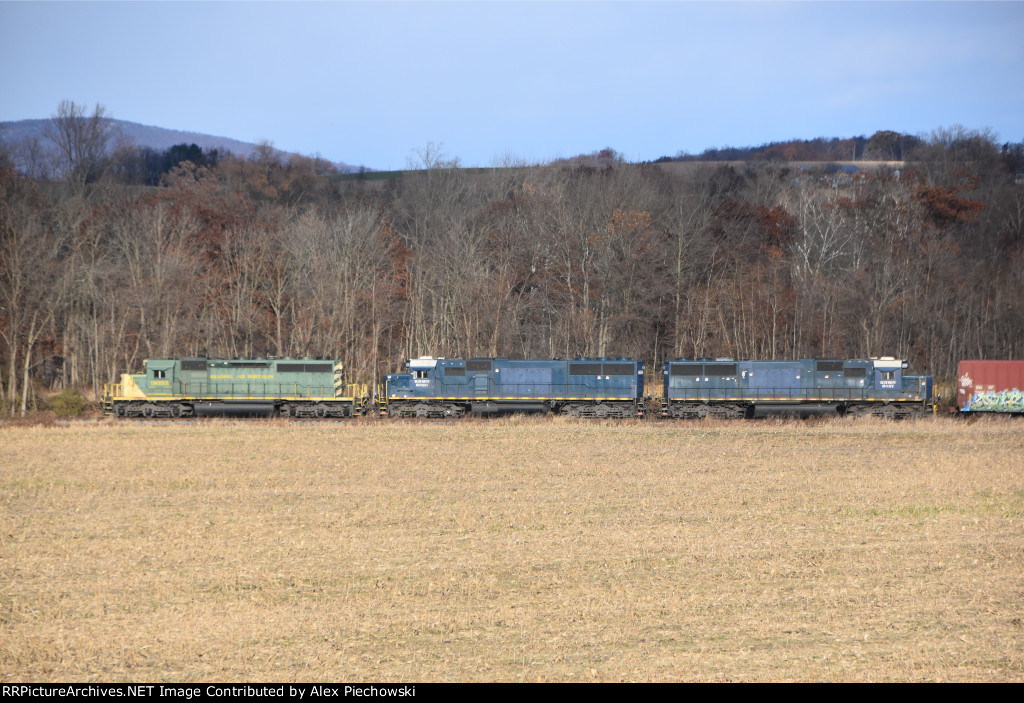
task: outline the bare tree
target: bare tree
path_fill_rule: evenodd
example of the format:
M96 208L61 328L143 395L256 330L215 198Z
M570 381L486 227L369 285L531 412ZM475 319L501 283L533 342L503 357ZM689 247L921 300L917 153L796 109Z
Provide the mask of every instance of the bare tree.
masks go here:
M26 137L17 142L10 145L10 156L16 166L27 178L38 181L46 181L51 179L54 171L56 156L52 148L48 147L40 138L36 137Z
M33 350L63 303L64 279L60 252L66 248L64 242L59 239L49 221L49 214L38 191L16 177L0 182L0 192L11 199L0 198L0 312L7 323L0 333L8 348L10 413L14 414L16 407L16 361L20 353L23 362L21 416L26 415Z
M107 151L116 131L103 106L97 103L91 116L86 114L86 108L71 101L66 100L61 102L43 135L55 143L60 153L65 177L76 195L83 195L87 185L97 181L103 176L109 164Z

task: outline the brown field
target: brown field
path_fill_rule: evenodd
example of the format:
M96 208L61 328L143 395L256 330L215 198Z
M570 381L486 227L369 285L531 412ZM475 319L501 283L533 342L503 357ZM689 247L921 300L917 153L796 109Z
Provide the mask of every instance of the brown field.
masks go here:
M970 423L945 419L913 421L589 422L515 418L482 422L82 422L60 427L0 426L0 681L479 681L747 681L780 680L1021 681L1024 675L1024 423L997 419Z

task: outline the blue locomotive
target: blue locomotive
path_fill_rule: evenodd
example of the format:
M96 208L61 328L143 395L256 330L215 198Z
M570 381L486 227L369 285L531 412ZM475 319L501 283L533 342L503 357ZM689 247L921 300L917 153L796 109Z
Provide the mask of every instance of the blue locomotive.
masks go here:
M378 393L378 406L381 414L393 417L460 417L469 412L481 414L507 412L550 412L577 417L618 418L640 417L644 416L644 363L628 358L611 359L539 360L519 360L499 358L453 359L422 357L406 361L408 373L387 374Z
M660 415L673 418L744 418L776 413L807 415L828 414L872 415L887 418L901 418L924 414L931 409L932 376L905 375L906 362L889 357L875 359L808 359L788 361L736 361L729 359L678 359L664 363L664 393Z

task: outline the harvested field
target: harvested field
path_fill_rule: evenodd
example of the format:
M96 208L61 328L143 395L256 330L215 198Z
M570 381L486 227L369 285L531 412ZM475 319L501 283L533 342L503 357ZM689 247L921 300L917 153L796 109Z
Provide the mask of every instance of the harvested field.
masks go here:
M1024 423L1001 418L971 423L946 419L913 421L595 422L515 417L490 421L204 422L83 422L61 427L0 427L0 681L492 681L778 681L1021 681L1024 671Z

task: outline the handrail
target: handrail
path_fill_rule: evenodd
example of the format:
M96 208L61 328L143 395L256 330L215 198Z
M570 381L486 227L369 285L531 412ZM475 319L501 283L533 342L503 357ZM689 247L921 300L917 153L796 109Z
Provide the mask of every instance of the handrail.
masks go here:
M165 392L149 390L149 396L160 395L192 397L241 398L263 397L274 398L292 397L303 398L309 397L324 398L358 398L365 394L365 384L345 384L341 386L318 384L303 385L298 383L213 381L189 384L175 379Z
M748 400L752 399L765 400L866 400L874 398L919 400L923 397L919 389L849 388L827 387L802 388L784 387L759 387L755 388L725 387L670 387L667 400Z
M459 382L449 383L435 379L426 381L413 381L413 385L407 388L395 388L385 383L385 397L397 398L400 392L411 391L420 396L459 398L490 397L534 398L583 398L588 399L611 398L623 398L636 399L638 394L638 384L634 381L627 384L622 384L611 381L589 381L580 383L504 382L495 383L488 377L485 386L479 387L475 383L483 378L478 375L475 382Z

